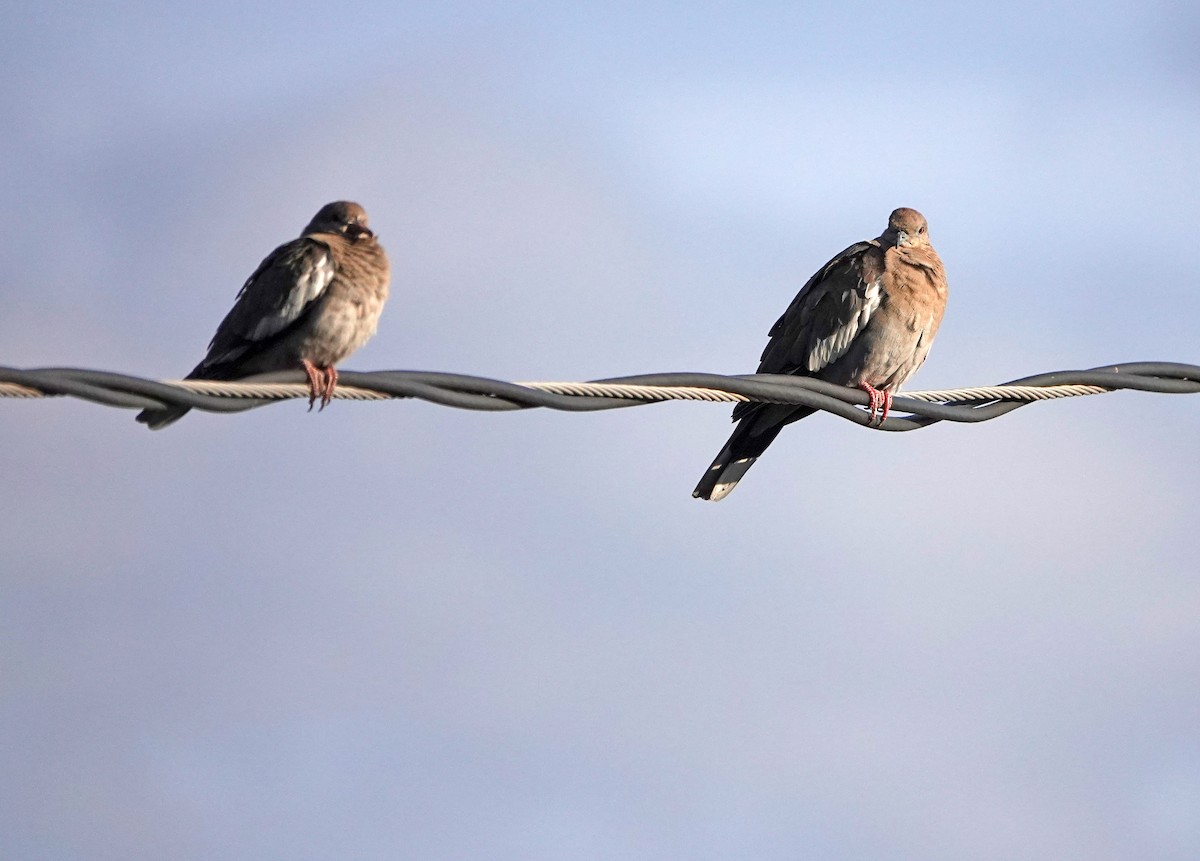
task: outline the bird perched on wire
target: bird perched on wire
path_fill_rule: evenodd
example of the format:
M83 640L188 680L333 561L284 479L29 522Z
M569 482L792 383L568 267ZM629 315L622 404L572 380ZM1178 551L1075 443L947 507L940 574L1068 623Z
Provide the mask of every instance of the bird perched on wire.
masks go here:
M304 368L310 384L309 409L319 398L322 409L329 403L339 378L335 366L372 337L388 294L390 271L388 259L369 226L366 212L357 202L339 201L322 206L298 238L278 247L260 263L241 289L233 307L218 327L205 357L188 375L188 379L235 380L261 373ZM153 429L163 428L189 412L187 406L143 410L136 418Z
M876 239L859 242L842 251L812 276L769 332L770 339L761 357L758 373L803 376L864 389L870 397L870 423L882 425L890 408L893 393L923 364L944 314L948 291L943 264L930 243L926 219L916 210L901 207L891 213L886 230ZM727 496L785 426L816 411L803 406L744 403L735 408L732 418L740 423L692 493L694 497L717 501Z

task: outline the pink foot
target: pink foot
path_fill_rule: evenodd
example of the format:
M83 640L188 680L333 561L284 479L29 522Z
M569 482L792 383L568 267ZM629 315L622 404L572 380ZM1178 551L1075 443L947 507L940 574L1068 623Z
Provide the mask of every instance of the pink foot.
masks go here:
M328 405L331 400L337 384L338 378L338 373L335 367L331 366L325 369L325 385L321 395L321 401L320 410L322 410Z
M327 402L325 395L326 379L325 372L317 367L309 360L303 358L302 363L309 380L310 387L309 406L310 412L319 396L322 398L322 410Z
M858 384L860 388L867 392L869 396L869 414L868 427L880 427L886 419L892 404L892 395L890 391L876 389L866 382Z

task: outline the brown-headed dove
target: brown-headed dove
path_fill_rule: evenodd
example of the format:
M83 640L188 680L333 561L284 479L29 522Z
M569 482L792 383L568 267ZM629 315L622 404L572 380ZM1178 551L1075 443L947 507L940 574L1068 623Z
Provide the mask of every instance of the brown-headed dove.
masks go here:
M892 393L923 364L943 316L948 290L943 264L930 243L926 219L914 209L900 208L891 213L887 228L877 239L858 242L837 255L810 278L771 330L757 373L805 376L866 390L870 396L871 424L882 406L878 422L882 424L891 405ZM739 424L693 492L694 497L717 501L727 496L785 425L814 413L813 408L746 402L735 407L733 418Z
M339 201L322 206L298 238L280 246L265 258L243 286L232 309L218 327L204 359L188 375L188 379L237 380L254 374L304 368L310 381L310 407L319 398L323 409L333 395L338 377L335 365L364 344L374 333L388 293L390 269L386 254L369 228L366 212L358 203ZM143 410L136 419L154 429L165 427L188 412L187 406Z

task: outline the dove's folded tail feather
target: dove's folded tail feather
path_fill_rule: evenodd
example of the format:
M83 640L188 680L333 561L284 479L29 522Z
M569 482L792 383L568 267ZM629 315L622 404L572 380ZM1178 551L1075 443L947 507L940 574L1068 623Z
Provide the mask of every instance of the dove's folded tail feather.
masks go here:
M137 422L147 425L150 430L162 429L178 420L190 411L190 407L168 407L170 408L147 409L140 412L136 417Z
M813 409L777 406L761 409L762 405L754 405L760 409L743 417L694 490L693 497L714 501L719 501L729 494L762 453L769 447L785 425L812 414Z

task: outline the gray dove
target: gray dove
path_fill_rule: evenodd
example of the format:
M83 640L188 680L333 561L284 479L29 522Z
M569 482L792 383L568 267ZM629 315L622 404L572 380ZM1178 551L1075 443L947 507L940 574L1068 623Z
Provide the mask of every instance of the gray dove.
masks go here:
M188 374L187 379L236 380L256 374L303 368L310 380L309 408L319 399L322 409L329 403L339 378L335 366L364 344L374 333L389 291L390 268L387 256L369 226L366 211L357 203L341 201L323 205L298 238L280 246L267 256L241 288L234 305L218 327L204 359ZM190 411L186 406L143 410L135 419L155 430L166 426Z

